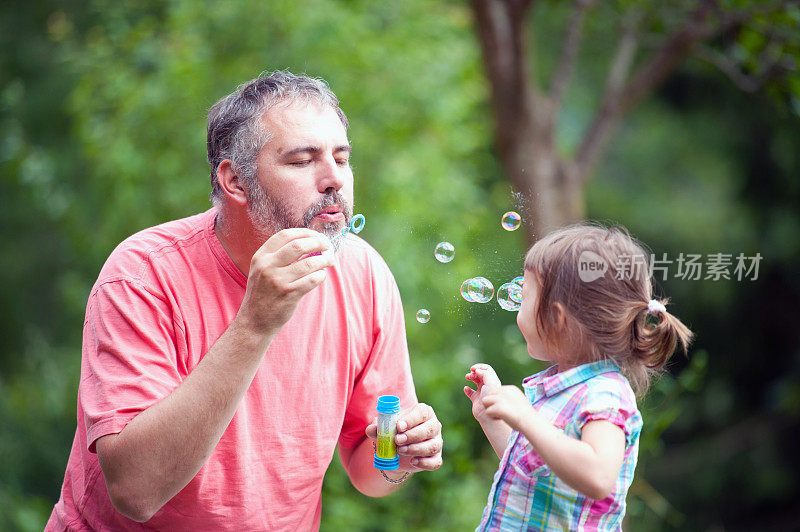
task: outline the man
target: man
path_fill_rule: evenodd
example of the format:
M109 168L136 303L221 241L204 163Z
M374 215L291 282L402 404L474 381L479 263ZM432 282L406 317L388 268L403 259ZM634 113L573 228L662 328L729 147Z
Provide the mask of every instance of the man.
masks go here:
M306 530L319 528L321 484L336 446L352 484L365 495L382 496L391 493L408 474L441 466L441 426L430 407L417 403L410 371L401 303L395 281L377 252L355 235L336 239L336 254L329 239L340 233L352 216L353 186L346 118L325 82L278 72L249 82L215 104L209 112L208 147L214 209L142 231L123 242L110 256L90 294L85 321L77 429L60 498L54 509L46 530L136 529L142 521L149 528L176 530ZM378 472L372 465L375 403L380 394L399 395L403 409L396 438L401 459L399 471Z

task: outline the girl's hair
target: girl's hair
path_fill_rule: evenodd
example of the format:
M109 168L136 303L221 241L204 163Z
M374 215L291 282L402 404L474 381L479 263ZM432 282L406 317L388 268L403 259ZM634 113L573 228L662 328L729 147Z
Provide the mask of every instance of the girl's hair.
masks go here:
M575 358L564 361L575 364L608 359L617 363L638 395L645 394L653 375L663 368L679 342L685 354L693 336L692 332L677 318L662 308L669 300L662 300L651 303L653 289L648 257L643 246L632 237L624 227L607 227L597 224L580 223L551 233L533 245L526 257L524 269L533 273L538 284L537 326L541 337L563 357L576 352ZM557 304L561 305L566 322L559 327Z

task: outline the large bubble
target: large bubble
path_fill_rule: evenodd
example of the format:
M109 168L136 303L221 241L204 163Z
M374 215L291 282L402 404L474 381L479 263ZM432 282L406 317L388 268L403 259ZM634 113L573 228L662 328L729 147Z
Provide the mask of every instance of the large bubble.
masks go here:
M443 263L447 263L453 260L455 252L454 246L448 242L440 242L435 248L434 253L435 257L439 262Z
M430 312L426 309L423 308L418 310L416 314L416 318L419 323L427 323L430 319Z
M505 213L502 217L501 224L503 228L508 231L513 231L518 229L521 223L521 218L518 212L510 211Z
M522 290L515 282L508 282L500 286L497 291L497 301L501 308L510 311L518 311L521 305L522 295Z
M487 279L483 277L476 277L467 280L462 283L460 291L463 298L470 302L486 303L492 299L494 295L494 288L491 282Z

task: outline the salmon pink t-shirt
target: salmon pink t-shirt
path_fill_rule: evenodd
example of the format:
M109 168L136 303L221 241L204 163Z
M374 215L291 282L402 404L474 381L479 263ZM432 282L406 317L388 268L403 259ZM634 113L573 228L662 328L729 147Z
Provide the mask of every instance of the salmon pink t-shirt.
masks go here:
M136 523L119 514L111 504L95 449L97 438L121 432L136 415L170 394L187 377L232 321L242 303L247 280L224 251L214 232L215 208L206 212L145 230L123 241L107 260L88 299L84 333L76 432L60 497L45 530L308 530L319 529L322 481L337 444L349 449L357 444L374 416L377 397L386 393L400 396L403 410L416 404L405 334L403 310L394 278L379 254L359 237L349 234L324 282L302 298L294 314L271 343L252 382L223 436L198 474L145 524Z

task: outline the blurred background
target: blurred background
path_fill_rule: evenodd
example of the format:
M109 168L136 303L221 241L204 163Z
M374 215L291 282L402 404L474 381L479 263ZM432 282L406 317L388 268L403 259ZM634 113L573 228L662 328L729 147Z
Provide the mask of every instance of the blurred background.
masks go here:
M544 367L528 358L512 312L463 300L458 293L462 280L481 274L497 286L520 274L527 245L549 229L585 217L626 226L659 257L674 261L656 291L673 299L669 308L698 334L687 358L679 354L642 403L645 425L636 477L629 496L628 530L788 530L797 528L800 461L795 445L800 429L800 84L798 73L800 9L790 1L482 1L212 1L5 0L0 11L0 530L41 530L58 498L75 427L83 316L89 291L106 257L119 242L139 229L208 209L209 183L205 152L205 114L212 103L263 71L285 69L327 79L350 119L357 211L366 214L364 236L383 256L396 276L404 302L412 364L419 398L433 406L444 425L444 467L419 476L388 499L367 499L350 486L337 459L331 464L323 490L322 530L470 530L478 523L498 461L474 419L462 390L466 369L478 360L492 363L505 383L515 383ZM704 268L698 280L678 275L679 254L728 257L727 279ZM735 269L738 255L762 257L757 269L737 280ZM442 240L455 245L455 259L445 265L434 260L433 249ZM523 229L504 232L499 218L510 209L522 214ZM429 323L414 320L419 308L430 310Z

